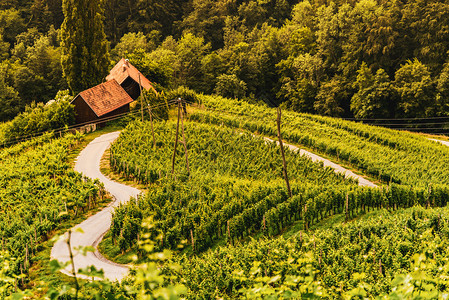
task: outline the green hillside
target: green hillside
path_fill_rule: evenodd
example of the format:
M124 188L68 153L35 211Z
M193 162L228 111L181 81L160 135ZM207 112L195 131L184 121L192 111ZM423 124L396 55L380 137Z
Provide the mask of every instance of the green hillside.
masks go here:
M76 219L103 203L105 196L105 192L101 184L82 177L79 173L72 170L68 157L83 140L83 136L79 134L74 135L69 134L59 140L54 138L49 134L0 151L0 217L2 276L2 280L0 295L4 298L12 293L20 282L22 286L28 283L28 278L12 280L15 276L27 273L30 267L38 263L42 258L37 256L43 249L43 243L54 235L54 230Z
M300 145L330 156L345 163L349 163L364 173L385 182L393 182L410 185L426 186L430 184L449 184L449 148L420 135L378 127L332 118L286 111L283 115L283 137L289 142ZM276 136L276 109L271 109L236 100L218 98L211 96L203 96L200 103L205 109L196 110L191 114L191 119L218 125L222 124L234 128L241 128L256 133L269 136Z
M112 228L102 246L110 257L117 259L130 251L137 254L140 262L152 258L135 247L142 235L155 238L155 249L169 248L176 252L172 262L180 265L174 276L186 286L188 299L256 297L263 296L303 298L313 294L332 299L350 295L387 296L395 290L400 294L410 296L414 290L402 291L413 285L415 292L421 290L427 299L442 297L446 289L445 281L438 281L446 268L446 261L438 258L446 255L445 208L449 199L449 189L446 164L449 147L428 140L423 136L335 119L284 111L282 129L285 140L352 165L361 172L384 181L380 188L365 188L291 151L286 152L293 196L289 199L282 174L282 163L279 146L263 141L260 136L276 136L275 111L235 100L199 95L200 103L189 110L188 119L184 122L190 172L187 171L183 145L178 145L173 176L171 170L176 123L172 121L154 123L156 145L154 149L150 123L135 122L128 125L111 149L110 166L125 178L149 185L149 190L145 197L117 209L114 215ZM151 231L139 225L151 215ZM423 269L421 277L412 272L414 267ZM420 278L426 282L425 286L418 286ZM399 274L410 274L406 281ZM175 250L183 244L183 252ZM383 170L378 174L372 169Z

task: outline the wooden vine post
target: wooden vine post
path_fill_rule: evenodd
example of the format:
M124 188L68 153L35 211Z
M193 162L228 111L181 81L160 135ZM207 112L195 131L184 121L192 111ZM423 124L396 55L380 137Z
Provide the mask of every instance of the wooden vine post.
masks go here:
M172 158L172 172L170 173L174 174L175 159L176 155L176 151L178 143L179 124L180 118L180 112L181 114L180 108L181 110L179 99L178 102L178 114L177 121L176 134L175 141L174 150Z
M143 104L144 106L143 101L144 101L142 92L141 93L140 95L141 99L141 120L143 123L144 119L143 110ZM140 83L140 72L139 75L139 81L140 91L142 91L141 84Z
M282 139L281 130L281 110L279 106L277 109L277 125L278 137L281 153L283 161L283 173L285 181L287 186L288 194L291 199L292 195L292 194L289 182L287 170L287 166L285 156Z
M181 111L181 98L178 98L178 115L176 131L175 146L172 159L172 174L174 174L174 169L176 153L177 145L178 145L179 127L180 120L181 120L181 124L182 128L181 127L183 141L181 142L184 146L186 162L186 165L188 174L190 174L189 163L188 157L187 146L185 136L183 119L183 115Z
M148 104L147 102L144 93L143 94L142 89L140 75L140 71L139 73L139 82L140 94L143 100L141 101L145 100L145 102L147 105L148 110L149 112L151 129L152 133L153 143L153 149L156 145L154 131L152 113L151 107L148 101ZM142 118L142 122L143 120L143 101L142 104L142 112L141 110Z
M183 142L185 153L186 164L187 170L188 175L190 175L189 163L188 156L187 147L186 142L184 129L183 116L183 112L181 112L181 124L182 132ZM179 108L180 110L181 104L181 100L179 97L178 102Z
M348 211L349 209L349 196L347 192L346 194L345 209L345 221L347 222L349 219Z
M193 231L192 228L190 231L191 239L192 249L194 253L195 251L195 247L194 238Z

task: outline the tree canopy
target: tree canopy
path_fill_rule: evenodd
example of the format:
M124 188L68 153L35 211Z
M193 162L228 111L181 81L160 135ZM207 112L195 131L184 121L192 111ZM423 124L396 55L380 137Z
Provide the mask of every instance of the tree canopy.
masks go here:
M62 54L61 59L63 74L67 81L69 87L75 94L85 89L89 88L102 82L108 71L109 61L108 45L104 31L104 24L103 1L99 0L63 0L62 7L65 18L61 28L61 44Z
M180 1L144 0L119 1L115 0L7 0L0 5L0 60L5 67L4 86L20 97L19 112L32 101L43 102L52 98L58 90L69 88L75 93L101 82L111 66L124 56L161 89L171 89L186 86L198 92L213 93L276 105L282 103L286 107L298 111L346 117L375 118L449 116L448 96L449 2L432 0L409 1L375 0L334 1L310 0L301 1L285 0L184 0Z

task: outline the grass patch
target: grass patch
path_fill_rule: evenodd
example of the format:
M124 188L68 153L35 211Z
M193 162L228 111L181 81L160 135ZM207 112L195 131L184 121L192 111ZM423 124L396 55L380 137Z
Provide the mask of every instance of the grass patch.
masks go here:
M100 164L100 169L101 173L110 179L117 182L136 188L144 192L148 189L148 185L138 183L138 182L132 179L132 176L130 179L126 179L126 177L120 174L113 172L113 171L110 167L110 149L108 148L104 153L101 159Z
M123 253L119 246L113 242L110 232L107 232L98 246L99 252L107 259L120 264L129 264L133 261L133 257L137 256L137 250L134 248L132 248L126 252Z

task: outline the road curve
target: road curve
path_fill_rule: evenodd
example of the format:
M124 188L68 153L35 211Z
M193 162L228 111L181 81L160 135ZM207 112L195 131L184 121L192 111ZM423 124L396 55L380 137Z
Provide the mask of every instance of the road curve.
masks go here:
M356 174L351 171L346 169L339 165L334 163L329 160L310 152L303 149L301 149L296 146L288 144L283 142L284 145L294 152L299 152L300 155L305 156L309 158L314 162L323 162L324 167L329 167L333 168L335 172L343 174L347 178L352 178L358 180L358 184L361 186L374 187L378 187L377 185L366 179ZM275 142L279 145L279 142L269 138L264 137L265 140L271 142Z
M137 189L113 181L104 176L100 171L100 161L105 151L114 140L118 138L120 132L113 132L102 135L91 142L87 146L79 155L76 162L75 170L92 179L98 178L104 185L106 190L114 197L114 201L110 205L73 228L71 242L74 255L75 270L93 265L98 269L103 269L105 278L114 281L120 281L128 274L128 267L114 263L104 258L98 251L94 252L88 252L86 256L77 253L73 249L80 246L92 246L96 248L104 235L109 230L111 223L111 218L114 208L120 204L129 201L130 197L136 197L141 192ZM56 259L61 262L66 262L70 260L68 246L64 240L57 241L51 251L51 259ZM61 271L70 276L72 268L70 264L66 269ZM81 228L84 233L74 232L77 228ZM80 275L81 279L86 277Z

